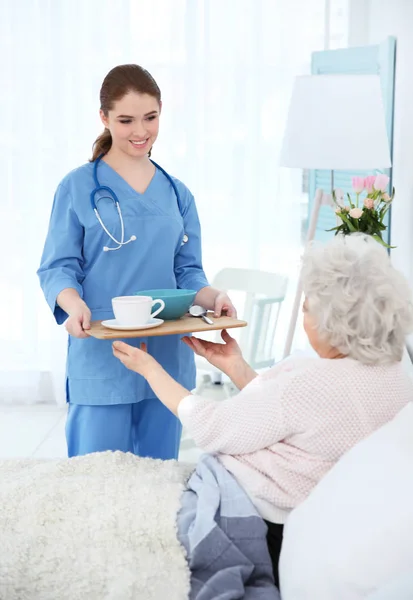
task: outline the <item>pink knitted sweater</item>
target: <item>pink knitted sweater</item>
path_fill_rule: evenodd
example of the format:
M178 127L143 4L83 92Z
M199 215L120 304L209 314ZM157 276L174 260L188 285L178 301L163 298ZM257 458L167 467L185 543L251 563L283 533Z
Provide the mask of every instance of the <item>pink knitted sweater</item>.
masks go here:
M179 417L198 447L207 452L216 453L220 461L246 491L263 518L276 523L284 523L290 511L306 498L312 489L342 455L359 441L390 420L413 398L413 382L403 370L401 363L379 366L367 366L349 358L332 360L309 357L287 359L256 378L237 395L224 401L216 401L193 395L187 397L179 404Z

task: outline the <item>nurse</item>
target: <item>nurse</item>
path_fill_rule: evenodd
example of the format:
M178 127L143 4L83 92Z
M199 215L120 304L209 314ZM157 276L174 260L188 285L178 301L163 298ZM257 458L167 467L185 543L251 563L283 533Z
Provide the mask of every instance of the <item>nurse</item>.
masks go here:
M177 459L181 433L180 422L155 396L143 377L126 369L112 354L112 343L90 337L85 333L91 321L112 318L111 298L131 294L141 289L182 288L197 290L195 303L215 311L217 317L225 310L229 316L237 316L234 307L226 294L209 286L202 267L200 226L193 196L183 183L167 174L149 159L158 134L161 109L161 92L153 77L142 67L131 64L114 67L104 79L100 93L100 116L105 128L94 144L92 160L69 173L60 183L55 195L48 232L38 273L44 294L58 324L65 322L69 334L66 389L68 404L66 434L69 457L98 451L118 450L161 459ZM187 389L193 389L195 382L195 365L192 351L182 342L180 335L128 340L135 347L146 340L149 353L177 380ZM98 192L91 196L98 179Z

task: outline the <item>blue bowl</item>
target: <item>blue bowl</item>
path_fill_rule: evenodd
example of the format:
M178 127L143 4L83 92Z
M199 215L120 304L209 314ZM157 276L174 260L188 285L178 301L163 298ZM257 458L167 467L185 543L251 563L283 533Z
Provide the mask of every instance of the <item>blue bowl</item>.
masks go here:
M153 289L151 290L145 290L137 292L133 295L144 296L150 296L154 299L162 299L165 303L165 308L156 317L166 320L173 320L178 319L187 313L194 300L196 295L196 291L183 289Z

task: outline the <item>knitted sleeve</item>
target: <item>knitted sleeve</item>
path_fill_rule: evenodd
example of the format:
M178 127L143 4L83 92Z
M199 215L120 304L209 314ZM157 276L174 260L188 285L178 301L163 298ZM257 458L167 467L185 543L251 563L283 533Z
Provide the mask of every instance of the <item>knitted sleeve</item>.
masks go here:
M237 395L224 401L217 401L193 395L184 398L179 405L178 413L180 419L197 446L205 451L230 454L247 454L267 447L283 439L291 433L286 417L283 397L290 377L290 373L282 373L273 378L257 377Z

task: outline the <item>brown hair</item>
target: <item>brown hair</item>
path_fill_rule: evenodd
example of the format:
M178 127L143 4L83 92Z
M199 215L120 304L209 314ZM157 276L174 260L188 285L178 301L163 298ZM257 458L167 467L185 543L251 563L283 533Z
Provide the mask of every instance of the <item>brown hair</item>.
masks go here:
M106 117L109 111L113 109L113 104L122 98L131 91L152 96L161 104L161 92L156 82L149 72L144 69L140 66L135 64L127 64L115 67L107 74L102 84L100 92L100 107ZM101 154L105 154L110 150L112 143L111 133L106 127L103 132L96 140L93 145L93 153L91 162L95 161Z

